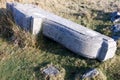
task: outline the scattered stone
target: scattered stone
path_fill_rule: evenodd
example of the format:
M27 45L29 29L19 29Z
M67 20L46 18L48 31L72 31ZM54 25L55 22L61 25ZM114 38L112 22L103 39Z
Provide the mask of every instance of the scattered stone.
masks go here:
M58 74L59 74L59 70L54 67L55 66L51 66L43 70L43 71L45 74L51 76L49 75L54 75L54 76Z
M81 73L76 74L75 76L75 80L107 80L107 78L105 74L103 74L103 72L99 69L90 69L90 70L86 72L86 73L82 75Z
M111 21L114 23L119 23L120 21L120 8L118 8L117 11L112 13L111 16Z
M48 65L47 67L41 68L41 73L42 71L43 76L45 79L46 80L64 80L65 76L65 72L66 73L64 68L63 68L59 66L58 68L58 66Z
M113 25L111 29L113 33L115 33L120 32L120 24L116 24L114 25ZM119 35L120 35L120 34L119 33Z
M96 69L93 69L87 72L88 73L83 74L82 79L91 78L92 78L98 75L99 73L100 72Z
M116 41L120 39L120 24L116 24L111 27L112 34L112 38Z
M120 8L118 8L116 12L113 12L111 16L111 20L114 24L111 28L112 34L112 38L116 41L118 41L120 38Z
M105 74L99 69L98 68L99 74L92 79L93 80L107 80L107 78Z

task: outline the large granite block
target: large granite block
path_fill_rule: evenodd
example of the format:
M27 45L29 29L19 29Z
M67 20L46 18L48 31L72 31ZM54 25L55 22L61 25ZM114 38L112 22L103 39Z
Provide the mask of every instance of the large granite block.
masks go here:
M31 27L32 25L31 29L33 34L39 34L37 33L41 32L42 28L42 20L43 22L42 18L39 18L35 17L37 18L33 17L31 19Z
M30 31L34 34L38 34L41 30L43 34L43 35L48 37L61 44L67 48L75 53L79 54L80 55L88 58L97 59L101 61L103 61L113 57L115 55L116 47L116 42L111 38L101 34L97 32L87 28L81 25L75 23L71 21L53 14L43 10L43 9L38 8L35 6L28 4L10 3L7 4L7 9L12 12L13 15L16 23L20 26L26 29L27 30L32 30Z
M70 50L76 53L85 57L94 59L96 58L101 61L103 61L113 57L115 53L116 49L116 43L112 38L108 37L96 32L83 27L83 26L80 25L76 27L73 29L67 26L48 20L45 20L43 23L43 34L48 37L56 41L64 46ZM73 27L76 26L76 23L72 23ZM72 24L67 24L70 25Z

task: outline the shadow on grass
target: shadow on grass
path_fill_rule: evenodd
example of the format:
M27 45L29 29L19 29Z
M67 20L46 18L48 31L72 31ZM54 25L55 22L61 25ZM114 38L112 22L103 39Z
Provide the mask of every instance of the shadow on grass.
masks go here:
M17 47L23 48L27 46L28 48L28 46L31 47L29 46L33 47L34 45L33 43L32 45L32 40L31 39L32 35L27 31L21 27L19 25L15 24L15 22L11 13L7 10L3 8L1 8L0 11L0 38L3 38L1 39L5 41L9 44L14 44L14 46L19 46Z
M90 10L94 13L96 13L96 17L93 19L98 20L100 20L104 22L110 21L111 20L110 15L111 17L111 12L107 12L100 10Z
M49 53L58 55L63 56L68 56L72 58L72 57L81 59L82 60L86 60L87 61L88 59L88 64L90 59L86 58L74 53L74 52L71 51L66 48L57 42L44 36L41 34L39 34L37 38L37 45L36 46L40 48L38 49L41 49L43 51L49 52ZM95 60L90 60L93 61L97 61Z
M6 9L2 8L0 10L0 37L8 41L9 38L12 37L12 36L14 33L12 29L12 25L10 21L11 20L12 20L10 17L10 16Z
M17 45L22 48L23 46L24 48L24 42L21 38L24 36L22 35L22 37L20 37L20 35L18 34L24 34L19 32L21 30L18 31L16 26L13 24L15 23L13 19L12 14L7 10L3 8L1 8L0 11L0 38L3 38L1 39L5 41L9 44L13 44Z
M96 25L96 27L95 31L96 31L102 34L106 35L110 37L112 36L112 33L110 27L111 29L111 25L109 24L99 24L101 25Z
M111 12L107 12L100 10L90 10L97 15L96 16L96 17L93 18L93 20L98 21L100 21L99 24L95 24L96 28L95 27L95 31L100 32L102 34L106 35L111 36L111 32L110 28L112 25L110 17L111 19Z
M85 71L90 69L91 68L95 68L99 66L100 64L100 62L96 60L92 60L87 58L85 58L72 52L64 47L58 43L40 34L39 34L37 39L38 43L37 44L37 48L38 46L40 50L48 52L51 54L53 54L58 55L62 57L63 56L67 57L80 59L81 61L84 60L87 65L88 66L82 65L79 67L78 65L78 67L65 64L64 66L64 64L60 64L65 70L66 71L65 75L65 79L63 80L75 80L75 79L76 74L80 73L78 74L83 74ZM73 63L75 62L70 62Z

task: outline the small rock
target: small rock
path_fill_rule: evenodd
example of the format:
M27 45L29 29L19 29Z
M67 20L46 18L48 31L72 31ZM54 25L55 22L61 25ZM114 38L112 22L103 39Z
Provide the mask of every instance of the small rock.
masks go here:
M59 70L52 66L51 66L47 68L42 71L47 75L52 76L50 75L55 75L59 74Z
M112 38L116 41L120 39L120 24L116 24L111 27L112 34Z
M113 33L115 33L120 32L120 24L116 24L112 26L111 29Z
M117 11L112 13L111 16L111 20L113 23L120 22L120 8L118 8Z
M93 69L89 71L82 75L82 79L91 78L96 76L100 73L99 72L97 69Z

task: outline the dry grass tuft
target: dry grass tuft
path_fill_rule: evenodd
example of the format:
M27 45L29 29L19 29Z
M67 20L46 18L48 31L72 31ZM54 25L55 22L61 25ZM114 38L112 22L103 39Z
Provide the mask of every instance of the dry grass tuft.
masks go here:
M0 14L1 15L0 18L1 18L0 21L0 37L4 37L2 38L4 39L15 44L16 45L24 48L25 47L35 47L35 43L36 41L35 36L31 35L30 33L23 30L21 28L14 24L13 20L11 16L5 9L1 9Z

